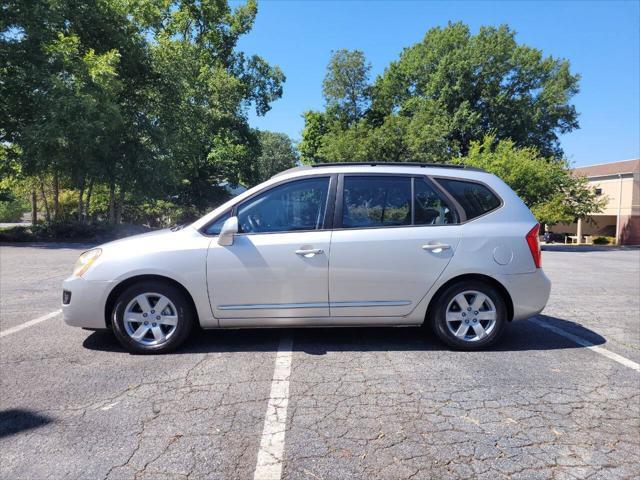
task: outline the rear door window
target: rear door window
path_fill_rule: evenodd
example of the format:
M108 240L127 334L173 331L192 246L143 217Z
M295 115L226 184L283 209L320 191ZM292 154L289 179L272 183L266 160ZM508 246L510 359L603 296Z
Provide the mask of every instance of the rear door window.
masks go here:
M414 225L436 225L453 224L458 223L458 215L432 187L423 179L415 178L414 191L414 210L415 208L414 221Z
M439 225L460 223L456 210L423 178L403 176L360 176L346 175L343 181L342 228L372 228L377 227Z
M479 183L454 179L436 178L437 182L458 202L463 209L468 221L498 208L501 204L501 200L487 187Z
M342 216L342 228L361 228L411 225L412 221L411 212L411 178L398 176L394 177L376 176L344 176L344 182Z

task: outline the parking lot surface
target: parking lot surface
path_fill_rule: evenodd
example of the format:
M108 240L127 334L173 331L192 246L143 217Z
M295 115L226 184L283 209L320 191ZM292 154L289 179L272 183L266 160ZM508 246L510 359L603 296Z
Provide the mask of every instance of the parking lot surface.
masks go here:
M125 353L110 334L66 327L60 315L25 325L59 309L60 283L83 248L74 245L0 246L0 479L219 479L282 478L291 479L410 478L638 478L640 472L640 250L543 252L543 266L553 282L551 301L542 316L513 323L497 347L485 352L466 353L449 351L428 334L416 328L300 329L197 332L186 347L168 356L138 356Z

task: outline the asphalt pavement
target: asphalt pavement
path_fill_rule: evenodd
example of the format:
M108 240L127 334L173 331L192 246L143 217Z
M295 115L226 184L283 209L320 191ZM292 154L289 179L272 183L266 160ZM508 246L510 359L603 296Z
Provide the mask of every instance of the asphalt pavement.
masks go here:
M58 314L34 323L60 308L60 281L68 275L76 256L88 246L44 244L0 247L0 479L248 479L255 478L314 479L377 478L639 478L640 467L640 250L543 252L543 266L553 282L551 301L542 316L512 323L501 343L489 351L469 353L449 351L430 336L415 328L299 329L198 332L179 352L158 356L138 356L125 353L109 333L91 332L66 326Z

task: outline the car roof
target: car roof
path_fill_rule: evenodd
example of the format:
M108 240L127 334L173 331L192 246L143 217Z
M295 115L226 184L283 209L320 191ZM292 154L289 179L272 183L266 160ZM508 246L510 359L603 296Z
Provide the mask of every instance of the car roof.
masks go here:
M322 163L297 166L281 172L271 177L272 178L284 176L296 176L296 174L305 174L340 173L346 171L360 173L366 172L395 173L424 174L426 170L433 174L442 173L437 170L451 170L464 171L485 172L485 170L461 164L443 164L411 162L345 162L343 163Z

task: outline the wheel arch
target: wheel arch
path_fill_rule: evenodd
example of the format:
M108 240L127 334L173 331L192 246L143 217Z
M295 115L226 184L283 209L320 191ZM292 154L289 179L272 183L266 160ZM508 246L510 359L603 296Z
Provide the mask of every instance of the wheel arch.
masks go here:
M451 285L463 281L478 281L486 283L495 288L502 296L506 304L508 315L508 321L512 321L514 314L514 307L512 298L505 286L501 282L490 276L482 274L473 273L471 274L463 274L450 279L440 286L433 296L431 298L428 305L425 317L425 322L427 322L433 309L438 301L442 293Z
M104 313L105 323L107 328L111 328L111 318L115 303L120 294L134 284L145 281L156 281L165 283L173 286L179 289L184 294L192 309L197 325L200 324L198 312L192 296L188 290L179 282L169 277L155 274L144 274L130 277L123 280L114 287L109 294L105 303Z

